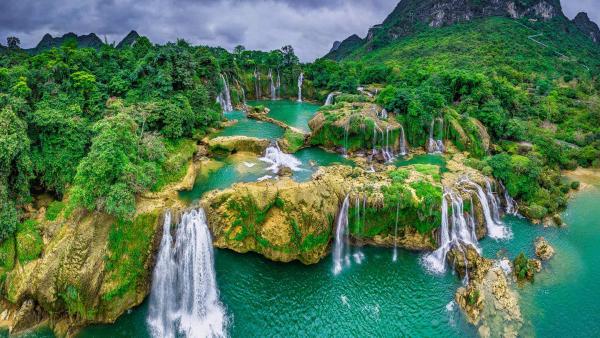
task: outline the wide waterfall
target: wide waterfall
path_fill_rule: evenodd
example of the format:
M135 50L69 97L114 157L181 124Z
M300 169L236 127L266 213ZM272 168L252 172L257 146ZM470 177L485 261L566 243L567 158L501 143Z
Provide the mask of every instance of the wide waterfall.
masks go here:
M302 88L304 79L304 75L303 72L301 72L298 78L298 102L302 102Z
M403 156L407 155L408 153L408 148L405 133L403 126L404 125L400 125L400 155Z
M255 97L258 101L262 96L260 82L260 71L259 73L258 69L255 69L254 75L255 81Z
M429 138L427 144L428 152L432 154L437 153L443 153L445 150L444 144L442 139L435 140L434 136L435 126L435 119L432 119L430 130ZM442 130L443 128L443 120L441 120L442 124Z
M277 174L281 168L286 167L294 171L299 171L304 170L301 168L302 162L297 159L293 155L282 152L277 142L272 142L274 143L265 150L265 155L258 159L271 165L265 170L273 172L275 174Z
M506 239L512 236L511 230L504 225L500 219L495 220L493 215L497 213L499 214L499 210L498 203L496 203L495 199L488 199L488 194L485 193L480 185L472 181L468 177L464 177L458 182L467 189L470 188L474 189L482 207L488 236L495 239Z
M233 111L233 108L231 100L231 96L228 83L226 77L222 74L220 74L221 79L223 83L223 89L219 96L218 100L224 112L229 112Z
M324 104L326 106L332 105L333 104L334 96L335 98L335 93L331 92L333 93L328 94L328 95Z
M177 229L175 240L171 235L171 213L166 213L163 228L163 235L157 260L153 275L153 282L150 297L149 314L147 320L153 337L226 337L227 318L225 310L220 302L216 281L214 267L212 241L203 209L197 209L184 214Z
M449 188L444 188L444 192L442 200L442 221L440 229L440 245L438 249L424 257L424 262L427 269L435 273L442 273L446 271L446 257L449 251L454 247L460 249L465 245L471 245L479 250L477 239L475 232L475 226L474 222L468 222L465 218L463 201L461 196L455 191ZM451 204L451 216L448 212L448 204L449 200Z
M276 91L277 91L273 77L271 68L269 71L268 76L270 83L271 100L275 100L277 99L277 95Z

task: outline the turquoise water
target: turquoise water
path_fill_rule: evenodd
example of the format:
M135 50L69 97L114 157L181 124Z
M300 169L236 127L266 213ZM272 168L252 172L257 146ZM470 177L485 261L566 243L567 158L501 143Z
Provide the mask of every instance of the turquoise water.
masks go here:
M419 155L413 156L407 159L408 158L399 157L394 163L397 167L407 166L417 164L431 164L440 166L442 172L446 172L446 162L443 155L433 154L425 154L423 155Z
M215 265L222 300L231 319L229 330L232 337L299 336L435 336L456 337L475 336L474 329L468 326L457 309L447 310L446 305L451 301L460 281L450 272L442 276L435 276L426 272L419 262L420 254L400 250L397 263L392 262L392 253L390 249L362 248L366 258L361 265L355 263L336 277L331 272L332 264L330 256L314 266L304 266L298 263L284 264L270 262L255 254L240 255L226 250L216 250ZM599 330L600 290L597 286L600 279L600 255L597 249L600 238L599 208L600 190L596 189L578 195L571 203L564 218L571 225L564 229L545 229L514 217L507 218L506 222L514 231L514 239L507 242L497 242L486 238L482 243L486 257L495 257L498 250L507 250L510 258L522 251L533 255L533 239L543 234L557 250L557 254L533 283L519 288L523 315L527 323L522 334L526 336L595 336ZM145 304L119 319L116 324L90 327L82 332L81 337L118 337L147 336L145 324L147 305Z
M239 120L236 124L226 128L214 135L214 137L223 136L244 136L271 139L281 138L284 132L283 128L273 124L246 118L248 117L241 111L232 111L224 114L227 119L232 120Z
M261 100L257 101L249 101L248 104L254 106L262 105L270 109L269 116L285 123L290 126L297 128L306 132L310 131L308 123L320 107L319 105L303 102L299 102L287 100Z

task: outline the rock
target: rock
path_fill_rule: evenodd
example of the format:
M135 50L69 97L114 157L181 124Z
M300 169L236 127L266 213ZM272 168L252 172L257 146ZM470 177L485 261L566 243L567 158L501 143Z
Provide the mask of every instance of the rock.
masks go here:
M283 177L288 177L293 175L293 171L288 167L281 167L278 172L278 176Z
M0 321L6 321L8 318L9 314L8 309L5 309L0 315Z
M528 153L532 151L533 149L533 144L529 142L519 142L518 145L518 152L523 155Z
M540 237L536 238L534 243L535 251L536 256L540 258L542 261L546 261L553 257L554 253L555 253L554 249L547 241L544 237Z
M44 318L42 311L36 306L34 300L29 299L24 301L16 314L14 319L9 329L10 335L18 333L35 326L41 323Z
M224 152L228 153L239 152L251 152L257 154L263 154L265 150L270 144L270 140L244 136L235 136L231 137L219 137L209 140L208 141L208 145L211 152Z
M529 264L534 270L537 273L541 272L542 268L542 263L539 259L535 259L533 258L528 260Z

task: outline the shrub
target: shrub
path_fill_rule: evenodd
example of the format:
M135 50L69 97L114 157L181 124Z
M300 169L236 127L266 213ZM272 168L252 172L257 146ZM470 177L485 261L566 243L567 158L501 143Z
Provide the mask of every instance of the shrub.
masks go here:
M53 201L48 205L45 216L47 220L51 221L55 221L62 211L64 207L64 203L60 201Z
M571 182L571 189L576 190L578 190L580 187L580 182L578 181L575 181Z

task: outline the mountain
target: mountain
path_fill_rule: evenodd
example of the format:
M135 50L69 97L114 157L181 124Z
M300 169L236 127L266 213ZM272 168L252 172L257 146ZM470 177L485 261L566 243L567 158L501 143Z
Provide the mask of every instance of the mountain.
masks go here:
M126 47L133 45L140 36L135 30L133 30L128 33L126 37L117 44L116 48L120 49Z
M353 51L364 44L364 40L359 37L358 35L354 34L341 42L337 41L334 43L333 47L329 53L331 59L339 60Z
M70 32L65 34L61 37L54 37L48 33L44 35L42 39L35 48L29 49L29 51L35 54L36 53L49 49L62 46L61 45L65 42L70 39L74 39L78 42L78 47L83 48L93 48L97 49L104 45L102 41L95 33L91 33L87 35L81 35L79 36L74 33Z
M424 30L428 27L441 27L463 22L468 22L478 19L493 17L504 17L514 19L528 18L532 22L558 21L566 25L570 23L563 13L560 0L410 0L402 0L384 22L369 29L367 36L360 44L357 37L351 37L352 44L346 48L338 48L327 54L326 58L337 60L343 59L362 46L368 51L383 47L399 39ZM596 36L593 24L586 16L573 21L585 34L592 37Z
M574 24L581 32L590 37L591 40L600 45L600 30L597 24L591 21L586 13L580 12L572 21Z

